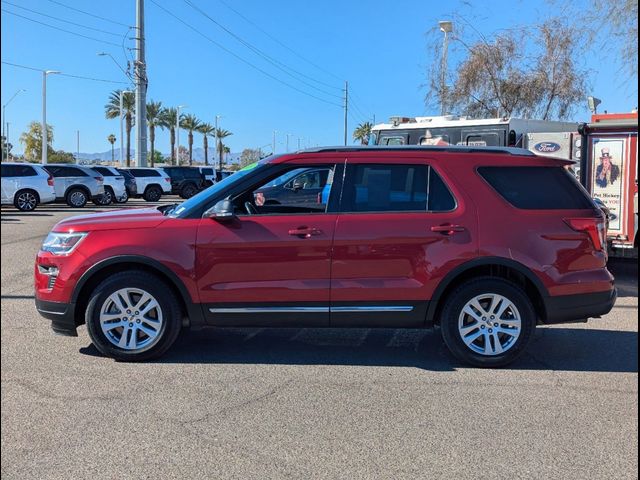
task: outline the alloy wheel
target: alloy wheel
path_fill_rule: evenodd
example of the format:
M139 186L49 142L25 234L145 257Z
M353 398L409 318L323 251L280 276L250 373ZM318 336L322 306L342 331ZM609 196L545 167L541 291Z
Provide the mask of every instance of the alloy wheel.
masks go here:
M31 192L22 192L17 198L17 205L19 210L24 211L29 211L34 210L37 205L37 199L35 195Z
M86 195L82 192L78 191L74 191L70 196L69 200L72 205L76 207L80 207L84 205L86 202Z
M163 322L163 313L158 301L150 294L144 290L136 288L124 288L116 291L105 300L100 310L99 320L102 331L106 338L114 345L122 349L132 351L146 349L160 340Z
M491 356L501 355L511 349L516 343L522 329L522 319L520 313L514 303L506 297L497 294L487 293L475 297L465 304L458 318L458 331L465 345L474 352L482 355Z

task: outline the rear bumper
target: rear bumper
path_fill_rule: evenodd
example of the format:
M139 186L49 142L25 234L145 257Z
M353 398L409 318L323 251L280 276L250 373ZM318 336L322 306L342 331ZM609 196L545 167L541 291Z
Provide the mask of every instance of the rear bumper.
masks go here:
M37 299L36 297L35 302L38 313L45 318L51 320L51 326L55 334L66 336L78 336L75 321L75 304L71 303L54 302Z
M543 323L548 324L567 323L585 321L590 318L598 318L609 313L612 309L617 299L617 291L615 288L607 291L585 294L557 296L551 296L543 299L545 304L546 316Z

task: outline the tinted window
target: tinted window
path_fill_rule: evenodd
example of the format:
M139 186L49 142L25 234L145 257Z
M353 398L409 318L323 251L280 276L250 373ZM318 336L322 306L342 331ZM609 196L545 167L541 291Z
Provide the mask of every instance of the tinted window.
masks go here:
M109 169L105 167L93 167L92 169L97 172L106 177L107 176L116 176L116 174L114 173Z
M592 201L571 174L561 167L482 167L477 170L483 178L503 197L516 208L549 210L562 209L590 209L594 208Z
M16 176L16 171L13 165L2 165L1 168L1 176L4 177L12 177Z
M203 168L202 171L203 174L206 175L213 175L213 169L209 168Z
M347 181L344 187L343 198L343 211L354 212L427 211L427 187L428 167L424 165L352 165L348 167Z
M430 168L429 173L428 207L429 212L446 212L454 210L456 207L456 201L451 192L437 172L432 168Z
M50 171L54 177L84 177L88 176L84 171L78 168L74 167L64 167L59 166L55 167L45 167L50 170Z
M158 171L150 169L140 169L134 168L129 170L135 177L160 177L161 175Z

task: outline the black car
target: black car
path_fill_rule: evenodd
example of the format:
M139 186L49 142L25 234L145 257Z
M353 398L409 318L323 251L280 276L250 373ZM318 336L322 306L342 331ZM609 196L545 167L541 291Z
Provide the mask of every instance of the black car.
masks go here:
M164 167L163 169L171 179L171 193L178 195L186 200L205 188L205 184L203 176L198 168L175 166L173 167Z
M125 186L128 198L137 197L137 186L135 178L128 170L117 168L117 171L124 176L125 182Z
M280 177L269 183L255 192L255 201L257 206L266 205L299 205L302 203L310 205L321 203L323 190L328 180L330 172L329 168L304 168L291 171L287 176Z

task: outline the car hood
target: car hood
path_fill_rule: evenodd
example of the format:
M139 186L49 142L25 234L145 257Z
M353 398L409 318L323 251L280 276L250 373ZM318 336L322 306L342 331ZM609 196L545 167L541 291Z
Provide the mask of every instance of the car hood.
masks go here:
M140 209L122 209L101 213L97 213L70 217L61 221L54 227L53 231L61 232L78 231L84 231L82 232L101 230L152 228L160 224L167 218L157 208L142 208Z

